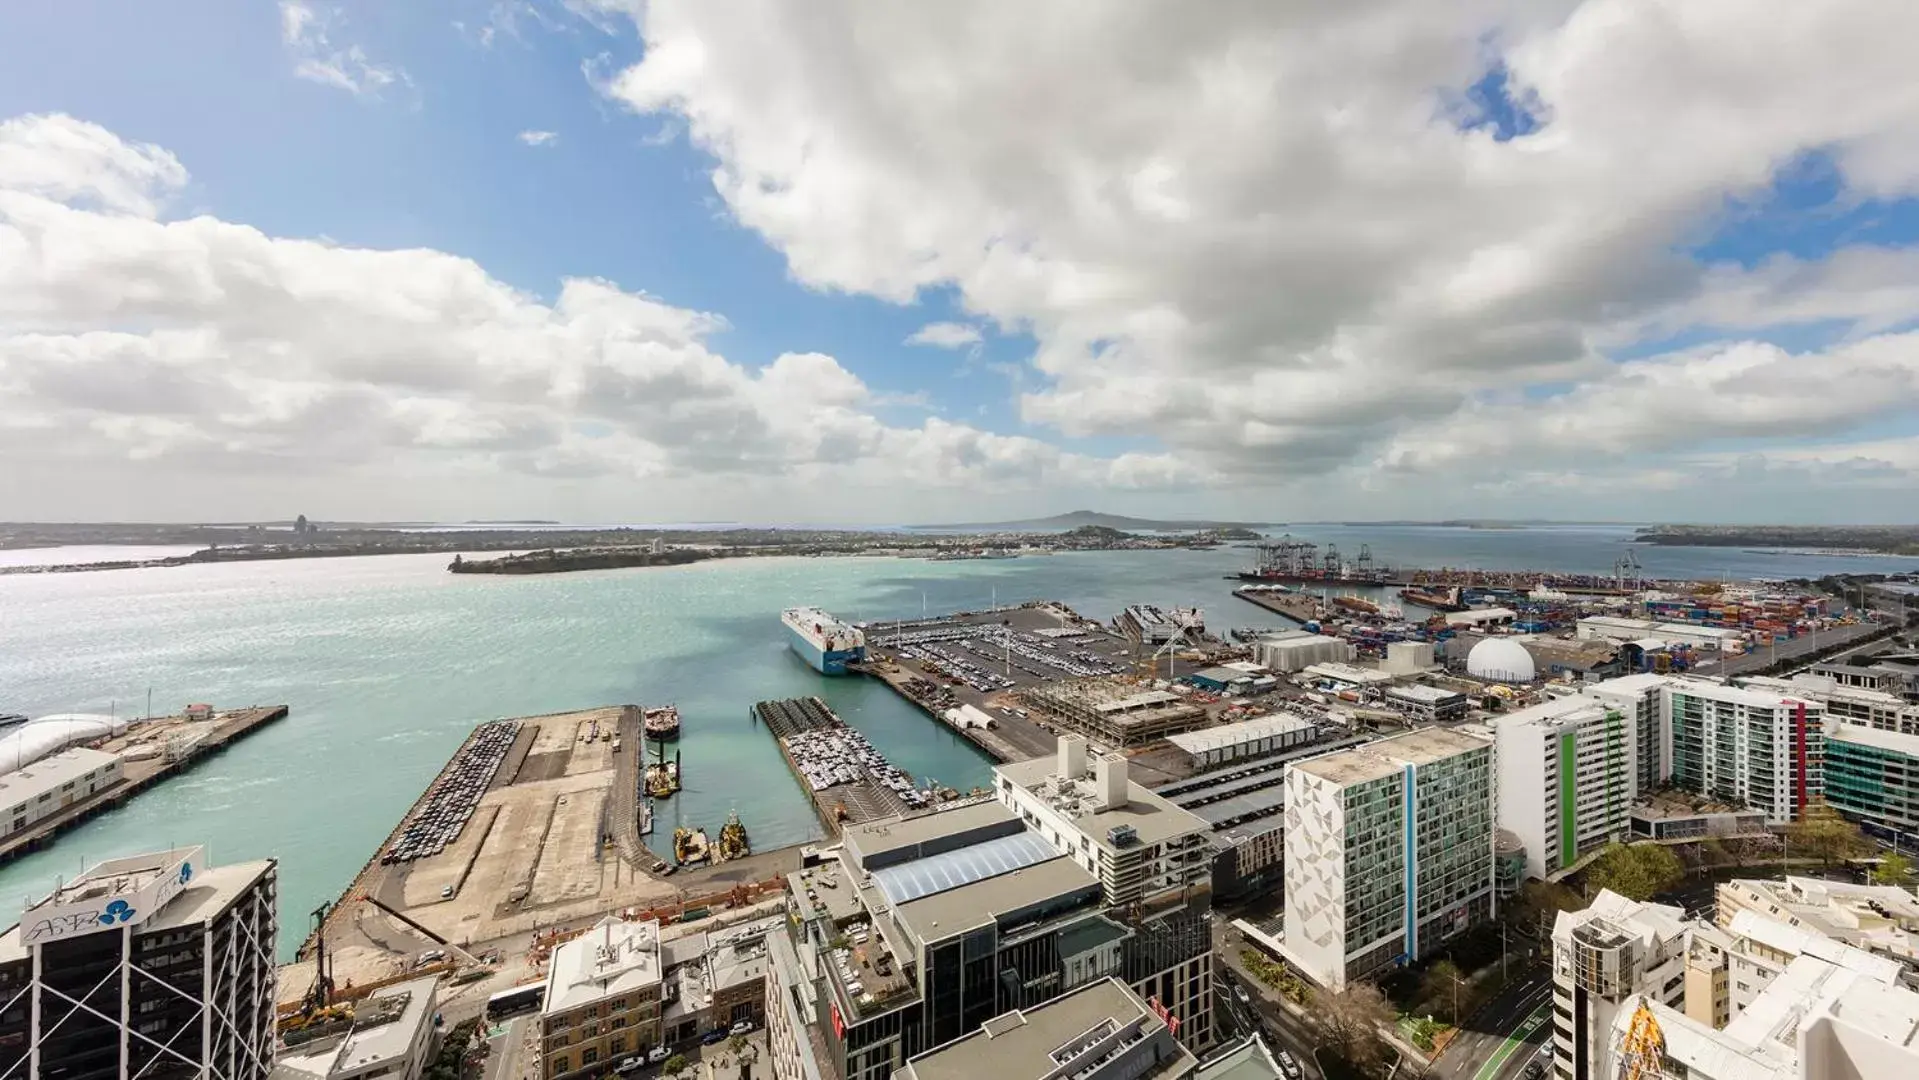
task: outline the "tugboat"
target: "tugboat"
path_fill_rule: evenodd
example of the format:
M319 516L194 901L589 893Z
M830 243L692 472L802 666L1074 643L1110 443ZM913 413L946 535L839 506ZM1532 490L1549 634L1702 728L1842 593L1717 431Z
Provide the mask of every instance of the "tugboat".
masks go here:
M718 859L722 861L743 857L751 853L746 831L736 811L730 811L719 835Z
M661 799L669 797L680 789L679 764L676 760L670 762L664 761L648 764L646 768L644 783L646 793L653 799Z
M674 831L674 851L676 864L683 866L703 863L709 860L711 854L708 839L703 830L680 827Z
M646 737L655 741L661 741L677 739L681 730L681 717L675 704L661 707L645 709L643 713L643 727Z

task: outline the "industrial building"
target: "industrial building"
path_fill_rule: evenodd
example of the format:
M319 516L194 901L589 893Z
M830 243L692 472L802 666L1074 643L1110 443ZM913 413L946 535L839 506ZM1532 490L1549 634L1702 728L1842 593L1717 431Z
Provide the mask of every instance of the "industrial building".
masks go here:
M1434 643L1419 641L1397 641L1387 644L1385 656L1380 665L1382 671L1399 676L1415 675L1436 668ZM1335 659L1350 659L1348 656Z
M1058 718L1062 724L1104 744L1124 748L1201 726L1206 720L1205 710L1166 690L1144 689L1122 682L1095 678L1044 684L1023 692L1027 703Z
M1286 772L1285 933L1280 945L1288 960L1319 984L1337 990L1384 967L1424 957L1475 922L1491 919L1494 908L1493 746L1488 742L1448 729L1430 727L1295 763Z
M1511 608L1499 607L1485 607L1445 613L1443 617L1446 625L1453 627L1473 627L1506 625L1515 621L1519 614Z
M1383 703L1403 714L1414 723L1450 722L1465 719L1469 706L1468 697L1459 692L1421 684L1387 686L1382 695Z
M1098 877L1110 907L1147 902L1206 883L1211 873L1206 857L1209 823L1130 780L1125 756L1111 753L1090 761L1085 741L1077 736L1061 736L1056 757L997 766L994 786L1000 802L1055 846Z
M656 921L626 922L608 915L582 934L552 951L547 988L541 1011L541 1076L546 1080L579 1074L598 1074L625 1056L649 1050L662 1042L663 973L660 944L660 924Z
M1119 981L1107 977L1028 1010L1016 1010L987 1021L978 1030L910 1059L896 1077L900 1080L973 1080L980 1077L1071 1078L1075 1080L1186 1080L1198 1071L1198 1060L1176 1041L1166 1010L1144 1000Z
M350 1028L345 1031L281 1048L273 1072L273 1080L418 1080L439 1050L437 976L429 976L382 987L354 1006Z
M1260 640L1254 645L1253 656L1260 665L1274 672L1285 674L1295 673L1317 664L1328 663L1348 663L1356 657L1355 646L1339 638L1300 630Z
M25 831L44 819L90 799L123 782L123 763L119 755L81 747L71 747L35 761L18 770L0 774L0 842Z
M1382 687L1396 682L1396 676L1378 669L1359 666L1347 663L1331 662L1314 664L1304 669L1301 673L1317 685L1335 690L1361 690Z
M1268 755L1312 743L1318 738L1318 726L1310 720L1288 714L1279 713L1169 736L1168 741L1186 753L1195 769L1211 769L1242 759Z
M120 1080L140 1076L184 1076L215 1080L267 1080L274 1060L277 921L277 866L271 859L210 868L198 846L100 862L26 909L21 922L0 937L0 1075L68 1080Z
M1472 678L1491 683L1516 684L1531 683L1536 677L1536 666L1531 655L1517 639L1508 637L1487 637L1473 645L1465 660L1466 673Z
M1744 651L1750 635L1741 630L1685 623L1661 622L1612 616L1593 616L1577 620L1575 634L1579 640L1601 639L1627 643L1648 639L1734 653Z
M821 853L821 861L788 875L789 920L768 949L768 1025L773 1074L786 1080L885 1080L913 1060L1015 1010L1029 1011L1081 987L1117 977L1141 999L1158 1001L1176 1021L1177 1041L1195 1053L1212 1045L1212 974L1205 859L1203 822L1126 782L1112 767L1086 769L1083 741L1061 740L1070 784L1054 784L1055 759L1001 768L999 797L846 828L842 844ZM1154 896L1145 893L1147 877L1178 878L1185 886ZM1107 904L1109 894L1126 897L1121 906Z
M1628 835L1630 810L1637 795L1634 738L1627 719L1619 711L1591 698L1572 696L1554 700L1495 719L1498 825L1516 835L1525 848L1527 875L1544 879L1573 866L1582 855Z
M1205 668L1183 677L1184 681L1198 689L1211 693L1238 696L1244 696L1272 690L1278 684L1271 675L1238 667L1223 665Z

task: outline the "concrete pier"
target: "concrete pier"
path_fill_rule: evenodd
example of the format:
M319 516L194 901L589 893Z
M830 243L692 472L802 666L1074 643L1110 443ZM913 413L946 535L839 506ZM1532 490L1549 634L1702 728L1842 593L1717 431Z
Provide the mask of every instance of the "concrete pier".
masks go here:
M280 705L216 712L208 719L190 719L182 715L132 722L123 733L98 744L99 749L124 756L122 781L39 821L0 842L0 864L49 846L57 835L123 803L144 790L193 767L198 762L267 724L289 715L289 706Z

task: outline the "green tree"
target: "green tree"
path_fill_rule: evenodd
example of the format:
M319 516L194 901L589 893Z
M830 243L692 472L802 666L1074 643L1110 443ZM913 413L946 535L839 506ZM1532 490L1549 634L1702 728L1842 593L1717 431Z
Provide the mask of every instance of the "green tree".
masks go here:
M1818 857L1823 865L1870 851L1871 846L1858 827L1844 818L1827 803L1817 802L1808 806L1797 820L1786 829L1786 839L1789 853L1803 856L1810 855Z
M1877 866L1870 874L1873 884L1907 887L1913 883L1913 865L1908 857L1895 852L1884 855Z
M683 1076L690 1068L690 1061L682 1054L675 1053L664 1062L663 1069L664 1075L671 1077Z
M1681 859L1668 848L1653 844L1628 845L1615 842L1607 846L1587 871L1586 880L1593 890L1607 889L1633 900L1644 901L1678 883L1685 876Z
M1327 1047L1361 1071L1368 1070L1379 1062L1382 1056L1379 1032L1396 1021L1396 1012L1381 990L1370 982L1354 982L1338 993L1317 995L1313 1020Z
M1420 988L1420 1000L1426 1004L1430 1012L1442 1017L1450 1024L1458 1024L1459 1018L1456 1014L1455 1001L1463 1008L1466 980L1463 971L1449 958L1442 958L1433 964L1422 978Z

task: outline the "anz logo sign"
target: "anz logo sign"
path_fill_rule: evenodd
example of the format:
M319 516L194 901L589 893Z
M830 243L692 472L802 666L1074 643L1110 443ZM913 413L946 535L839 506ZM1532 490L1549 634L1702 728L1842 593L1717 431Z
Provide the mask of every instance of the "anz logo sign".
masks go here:
M155 868L161 872L137 887L116 889L118 895L94 896L64 904L44 904L29 912L21 925L21 941L27 944L40 944L110 930L121 930L137 923L163 908L175 897L190 887L195 875L194 861L202 853L198 847L178 852L180 859L176 866ZM102 865L112 869L112 863Z
M123 900L115 900L107 905L105 909L99 916L99 922L108 926L131 921L135 913L133 907Z

